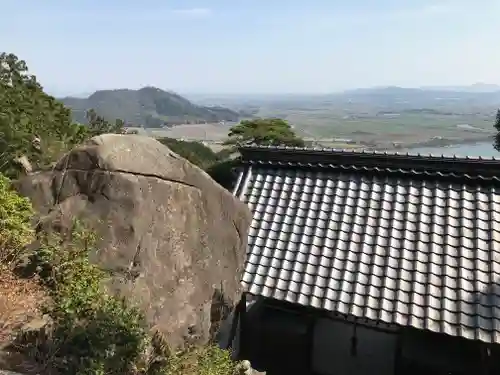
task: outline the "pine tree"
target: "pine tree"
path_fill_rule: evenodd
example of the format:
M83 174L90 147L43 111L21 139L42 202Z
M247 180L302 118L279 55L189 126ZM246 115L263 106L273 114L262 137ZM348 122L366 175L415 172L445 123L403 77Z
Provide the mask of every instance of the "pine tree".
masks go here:
M13 54L0 53L0 171L11 177L15 178L22 163L23 168L29 164L36 166L48 165L51 156L63 151L66 147L62 142L67 140L68 131L72 129L70 110L66 108L53 97L45 93L42 87L37 81L35 76L30 74L26 63Z
M498 109L496 115L494 126L496 133L494 137L494 141L493 145L496 150L499 151L500 151L500 109Z
M230 128L228 138L225 143L227 145L234 145L239 146L253 144L262 145L285 146L295 146L304 147L304 140L297 135L291 125L285 120L278 118L260 118L251 120L243 120L238 124Z

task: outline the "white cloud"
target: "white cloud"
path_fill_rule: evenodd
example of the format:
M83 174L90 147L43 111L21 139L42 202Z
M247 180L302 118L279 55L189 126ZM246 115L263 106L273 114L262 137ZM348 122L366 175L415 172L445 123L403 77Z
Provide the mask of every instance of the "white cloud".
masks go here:
M446 16L459 13L464 11L471 11L459 0L439 0L430 2L419 6L408 6L404 3L400 4L395 8L387 9L383 8L368 11L362 10L332 12L324 14L306 14L298 15L293 21L294 28L301 27L309 29L333 29L339 26L349 26L369 24L373 22L418 21L425 19L446 17ZM289 20L281 18L282 23L291 23ZM276 24L279 20L273 20Z
M403 12L408 16L425 17L449 15L451 16L462 17L487 16L498 11L500 3L498 0L484 0L480 3L476 3L471 1L461 0L438 0L440 1L431 2L420 8L409 9Z
M188 8L184 9L177 9L172 11L173 14L184 17L189 18L204 18L208 17L212 15L212 11L210 9L206 8Z
M450 4L444 3L437 3L435 4L429 5L421 9L421 13L426 14L440 14L452 12L459 10L454 6Z

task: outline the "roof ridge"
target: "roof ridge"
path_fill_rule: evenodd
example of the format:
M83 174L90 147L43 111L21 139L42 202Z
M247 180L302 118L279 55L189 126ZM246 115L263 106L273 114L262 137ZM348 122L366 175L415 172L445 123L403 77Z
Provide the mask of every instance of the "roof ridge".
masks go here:
M295 147L277 146L266 146L250 145L239 148L242 164L266 164L281 167L310 168L310 167L329 168L340 166L367 170L374 169L387 172L399 171L424 172L432 174L440 174L453 175L457 178L463 177L469 179L478 177L482 179L500 178L500 158L495 158L444 156L439 156L404 153L373 152L346 150L327 148Z
M251 145L240 146L238 150L245 152L246 155L248 152L265 150L282 151L297 151L316 152L337 154L341 153L353 155L359 154L366 155L402 156L436 159L470 160L477 161L496 161L500 163L500 154L498 158L492 157L484 157L479 155L475 156L464 156L455 154L451 155L441 154L442 155L429 153L430 154L392 151L385 151L373 150L369 151L365 150L343 149L324 147L313 147L283 146L267 145L249 144Z

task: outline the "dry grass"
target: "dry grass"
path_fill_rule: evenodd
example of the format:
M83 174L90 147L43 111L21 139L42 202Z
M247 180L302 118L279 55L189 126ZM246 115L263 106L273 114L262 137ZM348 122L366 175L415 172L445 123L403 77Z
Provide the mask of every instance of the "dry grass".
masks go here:
M9 353L8 348L15 338L16 334L25 326L29 323L41 318L42 314L40 307L48 298L46 294L35 280L18 278L9 268L0 266L0 366L6 368L23 367L24 359L19 357L16 353Z
M0 268L0 343L7 341L11 336L12 332L16 331L30 321L41 316L40 306L47 298L45 293L36 281L31 279L20 279L8 269L4 268Z

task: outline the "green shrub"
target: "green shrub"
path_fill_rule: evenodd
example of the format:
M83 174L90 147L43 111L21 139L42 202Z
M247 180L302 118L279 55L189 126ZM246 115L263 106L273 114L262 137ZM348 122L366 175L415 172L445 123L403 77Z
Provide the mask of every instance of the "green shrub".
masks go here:
M225 188L229 190L233 188L236 179L233 170L238 163L234 160L229 159L231 155L235 151L233 147L226 148L216 153L206 146L199 142L185 141L169 138L159 138L158 141L170 148L174 152L181 156L190 162L205 170L213 179Z
M214 164L205 170L211 177L215 181L228 190L233 190L236 180L236 176L234 170L239 164L237 160L227 160Z
M219 156L210 149L210 148L199 142L189 141L184 141L176 139L170 138L158 138L158 141L171 149L171 150L187 160L192 163L203 169L219 161L220 161Z
M171 357L165 369L164 375L232 375L236 374L236 364L232 361L230 352L226 350L222 350L213 344L205 347L193 349L183 352L177 353L176 355Z
M21 255L25 246L32 241L34 232L31 226L31 220L33 213L32 207L30 201L26 198L20 196L14 191L11 188L10 180L0 173L0 261L2 265L9 264L17 260Z
M195 348L179 353L172 354L161 335L150 335L143 315L133 306L127 305L123 299L110 295L104 288L109 275L89 261L89 252L93 251L97 239L93 231L86 229L81 223L76 221L67 235L43 232L37 234L37 247L28 254L26 246L34 240L34 231L30 228L33 211L30 202L13 191L7 178L0 174L0 267L30 255L30 264L24 266L35 271L37 278L51 297L42 308L50 319L50 327L43 327L40 331L20 335L18 342L19 348L41 366L41 373L68 373L77 375L126 374L164 375L229 375L234 373L236 364L231 361L229 352L213 346Z
M127 305L122 299L109 295L103 287L108 276L96 266L89 261L89 254L95 243L95 235L76 221L67 239L58 235L45 233L39 237L40 245L33 257L42 283L47 286L53 301L44 308L52 321L53 326L49 337L44 337L42 348L37 342L36 352L51 353L51 357L42 359L51 369L73 374L122 374L130 372L144 351L147 334L146 325L142 316L137 309Z
M76 221L67 238L63 239L58 235L45 233L40 239L40 245L33 257L40 279L50 292L52 303L46 306L46 312L52 320L51 333L38 340L29 350L37 355L38 360L53 371L78 375L125 374L166 375L229 375L234 373L236 364L231 360L229 352L213 346L191 349L184 352L172 354L165 340L158 334L150 336L143 315L134 307L126 304L123 299L109 295L104 288L108 275L89 261L89 251L92 251L96 238L93 232L86 229Z

